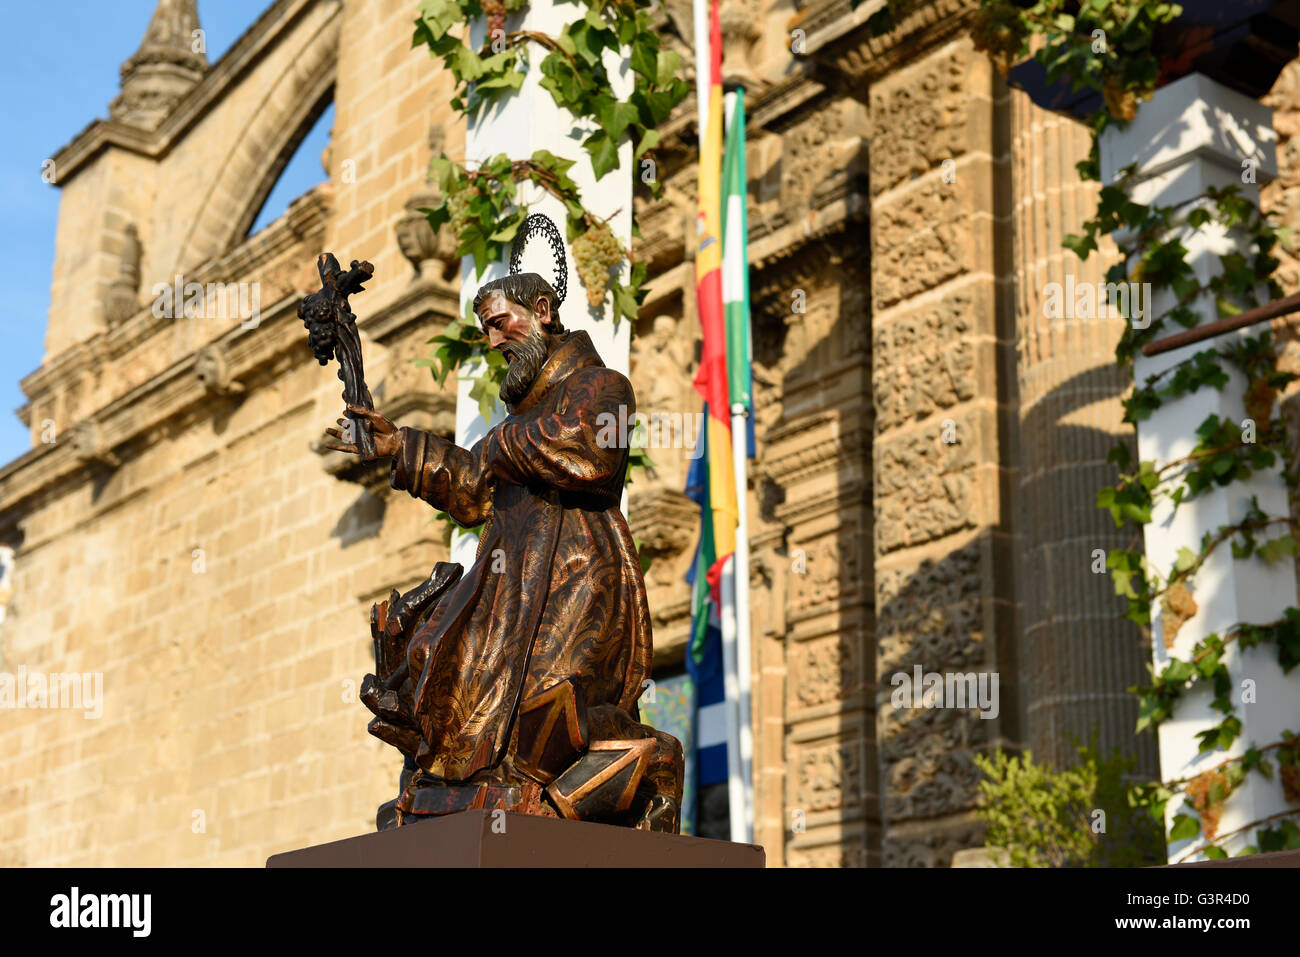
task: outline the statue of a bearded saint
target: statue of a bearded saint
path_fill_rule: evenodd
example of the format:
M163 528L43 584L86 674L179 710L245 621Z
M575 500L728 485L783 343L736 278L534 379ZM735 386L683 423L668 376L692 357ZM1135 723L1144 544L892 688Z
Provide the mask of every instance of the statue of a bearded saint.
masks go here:
M460 578L460 566L440 565L422 591L385 604L389 634L399 634L402 649L362 697L377 715L370 730L407 755L402 787L387 827L420 816L482 806L676 832L682 789L683 752L677 739L640 723L637 702L650 675L652 627L639 559L620 504L630 450L607 436L628 431L607 426L635 413L633 389L627 377L604 366L587 334L562 328L556 290L537 273L522 273L487 282L472 303L491 348L500 350L509 366L499 395L510 413L468 451L434 434L395 425L378 411L348 406L370 422L377 457L392 457L391 485L446 512L463 527L483 525L475 564ZM330 448L361 454L338 428ZM372 621L379 659L383 622ZM409 610L436 595L432 610Z

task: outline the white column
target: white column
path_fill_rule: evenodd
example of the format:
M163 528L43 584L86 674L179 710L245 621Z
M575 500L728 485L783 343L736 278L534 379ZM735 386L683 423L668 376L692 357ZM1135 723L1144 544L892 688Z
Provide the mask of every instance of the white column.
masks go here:
M1200 74L1192 74L1156 92L1125 130L1107 130L1100 143L1102 181L1112 184L1123 168L1136 162L1139 179L1130 196L1141 204L1172 205L1202 193L1208 187L1238 186L1243 195L1258 202L1258 188L1250 179L1266 182L1277 174L1271 109ZM1295 725L1296 679L1283 676L1272 642L1243 652L1230 642L1224 660L1232 679L1234 705L1245 727L1230 751L1199 753L1196 735L1224 717L1212 708L1209 687L1185 696L1159 731L1162 777L1167 781L1197 775L1251 747L1277 741L1285 727ZM1223 635L1236 624L1275 622L1298 598L1292 562L1266 563L1256 557L1237 560L1226 542L1215 549L1189 584L1199 610L1178 631L1173 649L1165 649L1158 604L1153 609L1153 661L1158 674L1172 655L1187 661L1195 644L1211 633ZM1269 516L1289 515L1287 492L1279 467L1190 499L1175 510L1167 501L1158 504L1144 533L1147 560L1164 576L1168 575L1182 546L1199 553L1203 536L1242 519L1253 495ZM1222 391L1207 388L1168 401L1138 428L1138 458L1164 464L1189 454L1197 442L1196 428L1212 413L1240 424L1245 418L1243 376L1225 361L1222 365L1232 378ZM1279 784L1251 771L1240 789L1228 797L1218 829L1220 835L1287 808ZM1176 228L1188 253L1187 260L1202 284L1221 271L1219 255L1242 248L1239 237L1212 226L1193 231L1185 226L1190 207L1181 209ZM1149 358L1138 356L1133 373L1138 384L1205 348L1223 348L1235 337L1260 334L1265 327L1256 326ZM1202 324L1218 318L1213 297L1206 294L1192 303ZM1231 855L1256 838L1254 827L1221 845ZM1171 861L1204 841L1203 835L1169 845ZM1175 297L1166 291L1151 304L1151 317L1169 309ZM1184 806L1180 795L1168 803L1166 827ZM1254 703L1243 703L1244 681L1254 682ZM1161 336L1180 330L1167 322ZM1259 302L1267 301L1267 291L1260 287ZM1283 533L1283 526L1260 537ZM1242 176L1252 166L1254 177Z
M579 187L584 207L598 218L608 217L613 234L626 246L631 245L633 150L630 140L619 147L619 167L605 174L598 185L587 154L580 143L595 126L588 121L579 122L556 104L549 92L540 87L540 64L549 51L529 40L528 53L530 68L522 87L468 120L464 163L471 169L483 160L504 152L513 160L526 159L539 149L548 149L556 156L577 161L568 173ZM630 327L625 319L615 328L608 299L601 310L591 308L566 243L568 262L568 290L559 312L566 329L587 331L606 366L627 375L629 370ZM507 31L526 29L557 36L564 24L582 16L582 7L548 0L530 0L521 19L512 15L507 22ZM498 402L491 423L483 420L464 380L482 372L472 364L464 367L465 375L457 388L456 443L467 449L484 436L489 426L504 418L505 412ZM530 184L520 184L520 199L534 212L547 214L565 235L565 209L557 197ZM489 267L479 280L471 257L463 257L461 267L461 309L474 298L480 284L508 273L508 259ZM521 270L534 271L551 280L554 268L549 248L542 236L530 241ZM604 61L615 94L626 99L633 89L633 76L626 57L620 60L607 50ZM458 532L453 536L452 559L468 567L473 562L478 537ZM480 50L486 41L486 18L477 18L471 26L470 44Z

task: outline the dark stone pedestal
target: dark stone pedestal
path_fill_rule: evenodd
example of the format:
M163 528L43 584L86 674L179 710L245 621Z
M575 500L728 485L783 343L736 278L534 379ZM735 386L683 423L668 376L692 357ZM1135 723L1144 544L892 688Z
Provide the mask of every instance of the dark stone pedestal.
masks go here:
M600 824L484 810L471 810L434 818L411 825L278 854L268 858L267 867L633 867L637 868L698 867L764 868L766 852L759 846L645 831Z

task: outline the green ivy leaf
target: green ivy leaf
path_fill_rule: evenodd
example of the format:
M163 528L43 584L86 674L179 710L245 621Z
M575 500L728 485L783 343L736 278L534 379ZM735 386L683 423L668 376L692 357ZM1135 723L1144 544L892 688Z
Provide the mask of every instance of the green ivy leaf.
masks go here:
M629 62L632 69L650 82L656 82L658 73L658 39L654 33L638 35L631 43Z
M618 167L617 145L603 129L595 132L584 141L583 147L590 154L594 175L598 180L608 172Z
M1221 318L1239 315L1243 311L1240 307L1221 297L1216 299L1216 307L1218 311L1218 316Z
M1089 254L1098 248L1095 238L1091 235L1084 236L1068 235L1061 241L1063 246L1073 252L1082 260L1086 260Z
M416 26L423 28L424 34L417 33L425 43L436 41L444 37L454 24L461 21L461 13L457 4L452 0L421 0L418 9L420 15Z
M622 316L635 321L638 315L638 303L631 287L626 285L620 285L614 289L614 304L616 312L616 317Z
M1260 558L1269 563L1273 563L1287 556L1293 557L1300 554L1300 542L1291 535L1287 534L1269 540L1258 547L1257 552Z
M634 159L639 159L644 153L658 145L661 139L661 133L656 129L651 128L645 130L634 152Z
M458 49L455 54L455 67L458 71L458 77L461 81L468 82L476 80L485 74L486 68L483 59L477 53L462 45Z
M1200 832L1200 823L1196 818L1180 813L1175 815L1172 826L1169 832L1170 843L1196 837Z
M663 88L669 87L681 71L682 63L681 56L676 51L668 50L660 50L657 55L657 61L655 79L656 86Z
M604 44L601 36L601 32L590 27L590 19L594 12L589 9L587 22L575 25L572 31L572 37L576 50L576 54L590 66L594 66L600 63ZM599 14L594 15L599 20Z
M626 102L612 101L602 109L597 118L612 142L616 143L630 124L637 120L637 109L630 103ZM597 173L598 177L603 174Z

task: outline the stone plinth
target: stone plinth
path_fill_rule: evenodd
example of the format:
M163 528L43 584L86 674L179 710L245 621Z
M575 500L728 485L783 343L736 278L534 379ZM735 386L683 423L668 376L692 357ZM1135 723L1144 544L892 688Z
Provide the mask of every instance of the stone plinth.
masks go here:
M473 810L430 819L413 825L274 855L267 860L267 867L632 867L636 868L697 867L764 868L766 855L760 846L651 832L600 824L484 810Z

